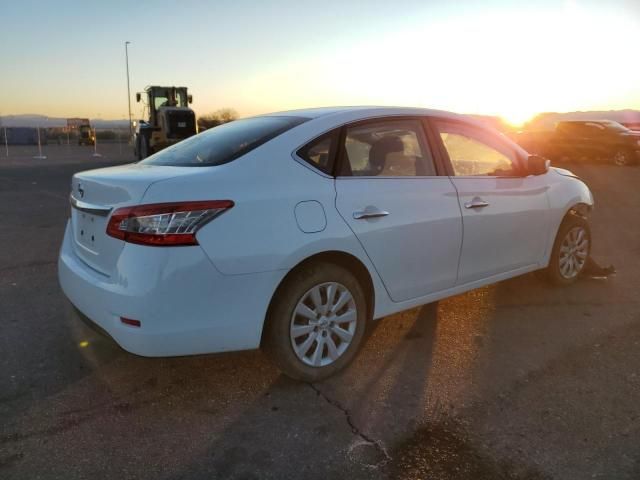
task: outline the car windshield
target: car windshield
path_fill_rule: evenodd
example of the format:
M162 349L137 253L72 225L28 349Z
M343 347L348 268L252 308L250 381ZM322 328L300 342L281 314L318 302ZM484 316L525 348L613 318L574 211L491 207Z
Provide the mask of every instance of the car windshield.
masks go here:
M624 132L629 131L629 129L623 125L617 122L613 121L606 121L604 122L599 122L603 125L609 130L624 131Z
M265 116L238 120L218 126L183 141L149 157L139 163L151 165L180 166L212 166L224 164L234 160L290 129L304 122L306 118L287 116Z

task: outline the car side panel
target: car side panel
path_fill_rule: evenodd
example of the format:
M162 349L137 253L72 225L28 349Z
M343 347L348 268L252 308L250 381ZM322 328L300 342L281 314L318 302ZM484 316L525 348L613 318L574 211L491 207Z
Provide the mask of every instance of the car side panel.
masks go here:
M142 203L166 202L166 192L171 191L171 200L229 199L235 202L234 207L200 229L197 234L198 241L217 270L224 275L243 275L274 271L286 272L313 255L329 251L343 252L358 258L369 271L374 286L376 308L389 301L387 293L369 259L354 235L337 211L335 205L336 194L334 180L302 165L289 155L283 155L280 142L273 142L272 148L261 148L230 164L203 170L201 175L190 177L188 182L172 179L154 184L145 194ZM326 216L326 226L321 230L307 233L302 230L296 217L296 207L307 201L319 202Z
M336 205L345 221L356 235L381 277L392 299L397 302L421 296L453 286L456 281L462 241L462 221L455 188L448 176L436 177L395 177L381 178L349 177L336 179L336 187L338 195ZM386 216L367 219L354 219L354 212L362 211L373 206L388 212Z
M522 267L539 265L545 252L550 226L550 216L547 192L547 174L538 176L516 177L451 177L457 189L464 223L464 237L457 283L463 284ZM464 206L477 201L487 201L487 206L475 209Z
M294 159L291 153L310 139L323 133L336 124L335 120L324 119L314 125L304 124L289 135L284 135L247 155L231 164L213 168L184 182L180 178L155 183L145 195L144 202L166 201L166 190L171 190L174 200L215 199L230 199L236 202L234 208L202 228L197 234L205 251L218 271L225 275L240 275L278 270L286 272L307 258L325 251L340 251L353 255L365 265L372 279L375 293L375 306L374 319L533 270L540 266L527 266L402 302L393 302L371 262L352 232L335 208L336 193L333 179ZM583 182L557 174L550 175L549 198L552 212L550 233L543 263L547 263L557 228L567 210L575 203L592 203L590 192ZM305 233L299 228L294 209L301 201L319 201L326 215L326 227L322 232Z

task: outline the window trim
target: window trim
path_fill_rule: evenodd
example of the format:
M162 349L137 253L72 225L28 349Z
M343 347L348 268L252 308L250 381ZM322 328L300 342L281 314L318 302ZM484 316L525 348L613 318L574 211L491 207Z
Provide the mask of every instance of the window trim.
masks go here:
M492 131L462 120L431 116L428 121L431 132L437 145L437 149L440 156L445 164L449 176L453 179L473 178L474 179L490 179L523 178L529 175L526 171L526 162L515 148L506 142ZM505 149L513 152L519 174L513 175L456 175L447 150L441 137L437 125L438 123L451 124L457 124L489 135L497 142L504 145ZM492 148L490 145L486 145Z
M315 137L296 149L293 153L294 160L325 176L332 178L335 166L340 136L340 127L336 128L333 128ZM328 161L329 165L328 172L326 172L311 162L307 159L303 157L302 152L309 149L313 145L327 137L332 139L332 144L330 147Z
M397 179L427 179L440 178L446 175L441 167L440 163L437 159L426 128L425 122L428 117L423 115L418 116L412 115L389 115L363 119L354 121L341 125L337 153L334 164L333 177L337 179L365 179L370 180ZM346 160L346 151L345 142L347 129L369 124L391 121L417 121L421 128L425 142L424 147L431 156L432 162L436 175L410 176L384 176L378 175L370 176L338 175L341 166Z

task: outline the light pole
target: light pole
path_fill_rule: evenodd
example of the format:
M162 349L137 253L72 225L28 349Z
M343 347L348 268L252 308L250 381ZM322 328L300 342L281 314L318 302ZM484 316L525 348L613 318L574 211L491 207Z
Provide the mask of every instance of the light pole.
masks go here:
M126 71L127 77L128 108L129 120L129 125L130 139L133 137L132 124L131 106L130 97L130 83L129 76L128 53L128 45L132 42L126 41L125 44Z

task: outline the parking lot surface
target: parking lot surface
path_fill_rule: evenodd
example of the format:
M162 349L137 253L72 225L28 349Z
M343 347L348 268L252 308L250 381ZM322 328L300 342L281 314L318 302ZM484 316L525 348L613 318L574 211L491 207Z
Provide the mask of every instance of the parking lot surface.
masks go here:
M99 145L96 158L91 147L45 146L46 159L34 159L35 147L12 147L9 158L0 158L0 479L138 478L143 479L239 478L486 479L506 478L527 479L640 479L640 167L618 168L610 165L574 164L566 166L585 179L594 192L596 208L592 215L593 255L602 264L614 263L619 274L607 280L585 279L568 288L554 288L530 274L381 320L355 362L340 375L318 384L295 383L280 374L260 352L149 360L126 353L73 318L56 280L56 258L69 210L68 193L71 175L77 171L134 160L127 145Z

